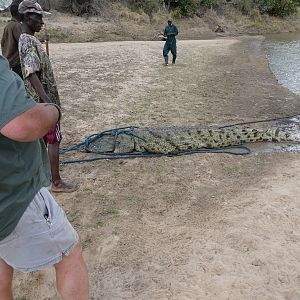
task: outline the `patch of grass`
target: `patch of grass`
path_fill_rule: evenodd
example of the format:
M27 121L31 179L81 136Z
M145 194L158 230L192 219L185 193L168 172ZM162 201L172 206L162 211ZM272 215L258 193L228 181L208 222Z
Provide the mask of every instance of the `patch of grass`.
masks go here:
M96 223L96 227L99 228L105 227L103 226L105 225L104 222L100 221L99 221Z
M107 210L106 209L106 214L109 214L114 216L118 216L120 213L118 209L116 208L111 208Z
M60 28L47 28L47 32L49 36L50 43L53 42L73 42L77 41L78 37L76 38L72 32L68 30ZM42 38L45 33L44 31L40 31L42 32L37 36Z
M109 40L111 36L113 33L108 32L104 31L101 27L101 29L96 29L93 34L92 37L91 41L104 41Z
M245 169L245 166L241 164L238 164L234 165L228 166L228 169L227 169L230 174L235 175L239 175L243 173L244 173Z
M82 241L82 248L84 249L88 248L88 247L92 242L93 240L91 236L87 235Z
M68 219L71 223L75 222L79 214L79 210L77 210L73 212L69 212L67 215Z
M135 204L139 203L143 200L142 199L137 197L131 196L127 196L126 199L127 202Z
M112 174L110 174L114 177L116 177L120 175L120 170L116 169L114 169L113 171L112 169Z
M89 223L84 225L83 227L86 229L98 229L104 227L104 223L101 221L99 221L95 223Z

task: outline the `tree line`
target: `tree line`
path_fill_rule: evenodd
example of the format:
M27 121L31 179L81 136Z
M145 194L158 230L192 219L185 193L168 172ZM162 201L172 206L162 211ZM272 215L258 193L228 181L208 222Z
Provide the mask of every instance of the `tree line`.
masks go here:
M90 14L96 15L101 13L101 9L110 3L117 2L127 5L131 9L137 11L142 11L149 15L152 15L162 9L166 10L174 17L178 18L191 17L195 15L202 16L206 9L217 9L223 5L231 5L242 12L243 14L248 15L255 11L261 14L265 14L269 15L282 17L294 14L296 13L300 0L39 0L40 4L46 9L56 9L60 11L73 13L77 15Z

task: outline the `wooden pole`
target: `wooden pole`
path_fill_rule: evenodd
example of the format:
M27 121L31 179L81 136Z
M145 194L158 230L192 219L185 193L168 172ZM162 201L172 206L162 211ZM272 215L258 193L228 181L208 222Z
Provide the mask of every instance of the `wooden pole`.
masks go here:
M49 56L49 40L47 28L45 23L44 25L45 35L45 47L47 55Z

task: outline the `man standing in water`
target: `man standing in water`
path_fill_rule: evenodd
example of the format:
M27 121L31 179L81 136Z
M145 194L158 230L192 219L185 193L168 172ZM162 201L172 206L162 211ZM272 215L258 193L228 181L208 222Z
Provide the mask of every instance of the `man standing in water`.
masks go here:
M168 64L168 54L170 50L171 52L173 57L172 62L172 64L175 64L176 59L177 55L176 38L176 37L178 34L178 30L176 26L173 23L171 19L168 20L168 24L166 27L164 31L164 35L166 38L166 40L163 51L163 56L165 61L164 65L167 66Z
M49 13L43 11L40 5L35 0L23 0L19 6L19 13L23 15L22 32L19 39L19 50L21 66L26 89L29 95L36 101L42 103L54 103L60 107L60 100L51 64L49 58L40 41L34 36L36 32L40 32L44 24L43 20L43 16L49 14ZM50 160L52 177L51 192L72 192L78 189L76 185L64 182L60 176L59 167L59 146L62 138L59 121L45 136L44 139L48 146L48 155Z

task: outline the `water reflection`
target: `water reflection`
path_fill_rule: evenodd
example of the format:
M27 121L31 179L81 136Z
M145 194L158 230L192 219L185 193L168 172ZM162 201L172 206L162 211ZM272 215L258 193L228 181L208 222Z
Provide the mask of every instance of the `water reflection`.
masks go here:
M266 36L265 45L269 62L270 68L277 78L280 84L286 87L296 94L300 95L300 33L294 33L292 34L278 34L270 35Z

